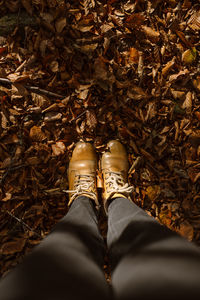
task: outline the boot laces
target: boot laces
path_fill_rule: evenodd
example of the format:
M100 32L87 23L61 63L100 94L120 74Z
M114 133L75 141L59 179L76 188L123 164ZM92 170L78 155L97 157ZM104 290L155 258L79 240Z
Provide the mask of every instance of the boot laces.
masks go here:
M124 179L121 173L119 172L111 172L107 171L109 172L105 172L105 181L107 192L108 193L110 194L110 198L111 197L116 193L127 195L131 194L134 190L134 187L129 185L128 183L125 183Z
M75 174L74 189L75 190L64 190L64 192L73 194L72 195L70 201L71 202L78 196L85 194L94 199L96 199L95 186L95 177L94 175L90 175L82 174L84 175L77 174L76 176Z

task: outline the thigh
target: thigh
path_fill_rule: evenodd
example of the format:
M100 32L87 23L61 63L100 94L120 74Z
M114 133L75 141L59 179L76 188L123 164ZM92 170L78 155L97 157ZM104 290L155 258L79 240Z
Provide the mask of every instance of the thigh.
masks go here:
M0 283L0 300L21 300L25 299L34 300L42 300L46 299L50 300L77 299L108 299L109 295L109 290L104 275L102 265L104 249L103 240L98 230L96 217L90 200L84 197L86 199L76 199L69 212L57 225L53 232L47 236L41 244L35 248L31 254L27 256L21 264L7 275Z
M113 201L109 207L109 214L108 243L111 260L112 274L112 283L114 294L116 299L145 299L148 297L155 299L183 299L186 297L193 300L200 292L200 251L196 246L181 237L164 226L162 226L140 208L133 204L127 199L120 198Z

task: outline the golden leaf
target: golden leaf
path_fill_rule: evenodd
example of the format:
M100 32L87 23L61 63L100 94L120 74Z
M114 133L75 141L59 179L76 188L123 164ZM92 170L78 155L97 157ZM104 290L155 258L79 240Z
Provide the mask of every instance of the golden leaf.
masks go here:
M139 60L139 54L138 50L132 47L132 48L129 49L129 61L133 62L133 63L137 64Z
M159 196L160 192L160 186L156 185L152 185L154 186L148 186L146 190L147 195L148 197L151 201L155 201L155 199Z
M182 55L182 59L183 63L187 64L191 64L196 60L197 52L196 48L194 47L191 49L189 49L185 51Z

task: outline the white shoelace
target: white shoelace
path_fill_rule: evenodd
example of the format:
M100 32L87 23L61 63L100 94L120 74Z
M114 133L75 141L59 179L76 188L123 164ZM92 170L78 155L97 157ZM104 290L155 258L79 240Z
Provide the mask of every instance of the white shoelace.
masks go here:
M121 173L119 172L112 172L108 171L106 172L105 173L105 181L106 183L107 193L110 194L110 198L111 197L116 193L128 195L132 193L134 191L134 187L129 185L128 183L125 183Z
M76 197L80 195L85 194L95 199L97 198L96 194L92 190L96 191L95 190L95 179L93 175L75 175L75 177L74 190L63 190L63 192L74 194L71 197L70 202L72 202Z

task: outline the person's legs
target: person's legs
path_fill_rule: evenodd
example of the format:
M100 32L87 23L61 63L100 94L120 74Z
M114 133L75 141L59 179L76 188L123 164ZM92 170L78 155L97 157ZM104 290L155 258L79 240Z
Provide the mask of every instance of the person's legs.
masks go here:
M109 289L102 269L104 250L103 240L98 230L97 217L93 205L94 201L84 196L74 200L67 215L58 223L52 233L49 234L18 267L9 273L0 283L0 300L42 300L46 299L51 300L62 300L67 299L71 300L84 299L109 299Z
M160 224L153 218L148 215L139 207L127 199L121 198L117 198L112 201L108 207L108 245L111 259L112 275L112 283L115 299L132 299L136 300L141 299L186 299L194 299L200 295L200 250L194 245Z

